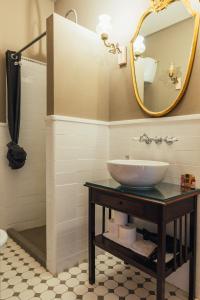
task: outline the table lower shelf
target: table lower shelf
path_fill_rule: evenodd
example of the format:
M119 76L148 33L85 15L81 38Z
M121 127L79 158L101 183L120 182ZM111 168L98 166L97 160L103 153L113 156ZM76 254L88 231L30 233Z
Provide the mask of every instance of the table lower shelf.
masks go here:
M95 237L95 241L94 242L96 246L104 250L121 259L127 263L134 266L152 276L156 278L157 278L157 263L147 258L142 256L127 248L107 238L101 234ZM165 277L167 277L176 270L175 269L174 259L173 259L166 263L166 266ZM177 268L184 264L185 262L191 258L191 254L189 250L187 252L187 258L184 259L184 261L180 262L180 256L178 253L176 256Z

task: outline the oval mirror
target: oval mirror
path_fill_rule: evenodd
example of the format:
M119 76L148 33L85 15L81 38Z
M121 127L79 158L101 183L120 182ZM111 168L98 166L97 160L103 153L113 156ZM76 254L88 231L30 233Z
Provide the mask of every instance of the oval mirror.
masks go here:
M151 0L151 6L144 14L141 19L135 34L131 42L131 63L133 82L136 98L141 108L150 115L155 117L159 117L167 114L176 106L183 96L188 84L192 69L196 49L199 25L199 14L192 9L188 0L177 1L169 0Z

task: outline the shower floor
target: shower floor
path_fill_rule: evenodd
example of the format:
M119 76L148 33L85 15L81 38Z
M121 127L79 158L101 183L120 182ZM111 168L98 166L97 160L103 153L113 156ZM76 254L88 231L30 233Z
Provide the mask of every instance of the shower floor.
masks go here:
M46 266L46 226L41 226L43 227L32 228L27 230L21 231L17 231L13 229L9 229L8 232L9 236L16 242L25 250L38 261L41 265Z

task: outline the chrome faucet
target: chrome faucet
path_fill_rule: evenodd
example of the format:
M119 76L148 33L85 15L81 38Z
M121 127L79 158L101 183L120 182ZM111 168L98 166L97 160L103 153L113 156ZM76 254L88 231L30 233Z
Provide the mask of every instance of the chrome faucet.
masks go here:
M163 140L163 138L161 137L157 137L157 136L153 139L156 144L162 144Z
M180 141L175 137L168 137L168 136L164 138L163 137L159 137L157 136L153 138L154 137L149 137L145 132L142 136L138 137L134 137L133 140L138 141L141 143L144 142L149 145L150 144L153 142L158 145L163 143L164 141L167 145L171 145L178 141Z
M147 144L151 144L153 140L153 139L149 137L145 132L141 137L140 135L139 142L145 142Z

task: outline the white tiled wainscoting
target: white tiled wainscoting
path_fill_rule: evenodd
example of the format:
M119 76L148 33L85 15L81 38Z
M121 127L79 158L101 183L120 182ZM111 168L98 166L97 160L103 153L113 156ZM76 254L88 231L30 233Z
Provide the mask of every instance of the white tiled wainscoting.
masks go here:
M115 122L103 122L56 116L49 117L46 124L47 139L46 144L47 166L47 259L48 269L54 273L58 272L75 264L87 255L87 189L82 186L87 180L100 180L109 177L106 168L106 160L111 159L121 159L128 155L135 159L153 159L171 162L165 180L166 182L179 183L179 178L182 173L192 173L196 176L198 186L200 186L200 115L190 116ZM0 226L5 228L9 225L7 215L11 216L13 212L4 207L9 206L10 201L16 201L16 191L13 187L11 179L6 175L9 171L16 181L17 172L8 169L5 157L6 150L5 146L8 140L8 130L5 124L0 125L0 156L1 196L0 207ZM142 135L144 132L151 136L175 136L180 140L171 146L165 144L157 145L136 142L133 138ZM187 289L188 283L187 274L187 265L168 280L183 289ZM200 299L200 258L197 254L197 295ZM20 201L21 208L19 212L23 212L24 217L38 215L33 209L26 211ZM5 186L9 187L9 183L15 193L12 198L7 198ZM23 228L24 224L20 216L19 223L14 219L10 223ZM16 205L13 219L18 216ZM27 168L22 171L31 172L27 163ZM200 242L199 237L197 243L200 250ZM41 212L40 207L37 201L36 205ZM27 183L22 186L26 189ZM36 176L38 182L40 177ZM100 217L100 212L96 215ZM198 235L200 226L198 226Z
M47 121L47 250L47 265L50 270L55 273L72 266L87 255L87 229L88 213L87 204L88 200L87 189L82 185L87 181L105 179L108 175L106 168L106 164L109 154L109 129L106 123L96 121L94 123L88 120L76 120L69 118L50 117ZM101 215L99 210L97 217Z

